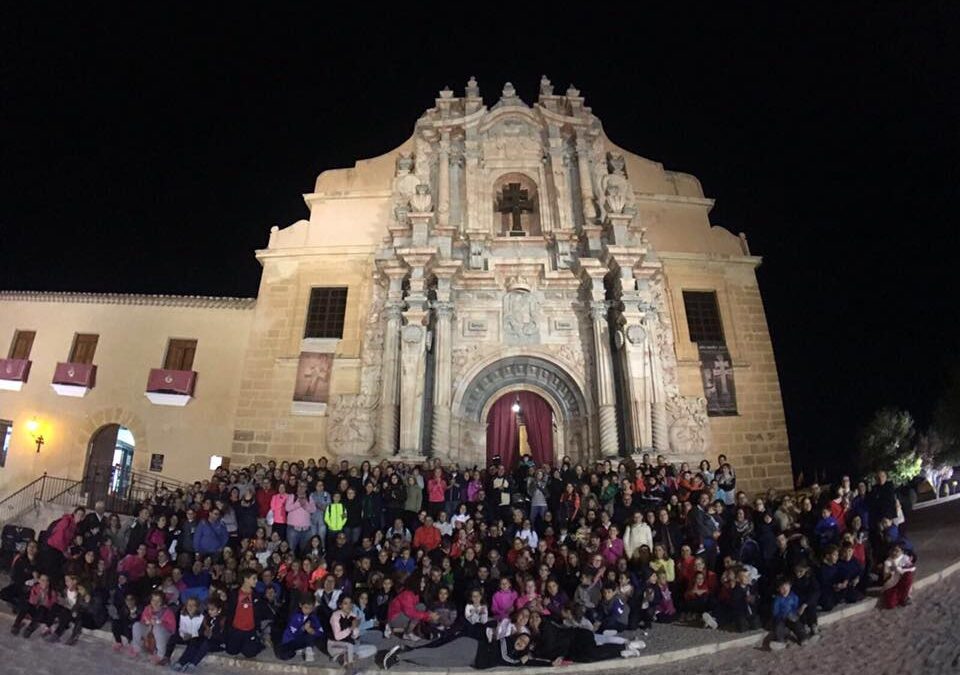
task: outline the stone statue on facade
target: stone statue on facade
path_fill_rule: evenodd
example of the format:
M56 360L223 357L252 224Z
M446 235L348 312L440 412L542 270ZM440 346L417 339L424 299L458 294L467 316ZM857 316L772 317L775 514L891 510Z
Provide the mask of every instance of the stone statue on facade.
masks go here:
M624 213L635 213L635 194L626 174L625 159L622 154L608 152L606 160L607 172L601 179L601 185L605 198L605 206L609 211L617 214Z
M421 183L416 186L414 194L410 196L408 201L411 211L415 213L427 213L432 212L433 205L431 192L429 186Z

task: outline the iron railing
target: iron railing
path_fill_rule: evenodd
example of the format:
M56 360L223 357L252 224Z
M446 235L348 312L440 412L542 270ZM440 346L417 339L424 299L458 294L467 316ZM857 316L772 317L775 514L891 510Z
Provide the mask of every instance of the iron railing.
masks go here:
M189 487L187 483L129 469L117 467L107 476L101 477L99 472L93 476L78 480L51 476L44 474L0 501L0 522L12 522L34 507L42 503L51 503L73 508L80 506L92 508L97 501L104 501L107 512L134 516L141 505L164 489L171 493Z
M81 496L81 482L71 479L51 476L44 474L0 501L0 522L8 522L16 519L38 504L43 503L55 503L70 506L81 505L78 500Z

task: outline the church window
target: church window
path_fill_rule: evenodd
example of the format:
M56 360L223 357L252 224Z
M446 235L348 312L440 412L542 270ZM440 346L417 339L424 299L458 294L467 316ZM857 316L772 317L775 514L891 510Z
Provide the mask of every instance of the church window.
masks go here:
M347 287L314 287L311 291L308 307L304 336L306 338L342 338L347 300Z
M691 343L725 343L723 328L718 306L716 292L712 291L683 291L683 298L690 338Z
M70 363L92 365L98 342L99 336L96 334L79 334L78 332L75 336L68 361Z
M193 364L198 341L194 339L169 339L168 346L164 363L164 369L168 370L189 371L193 369Z
M36 333L35 331L23 330L16 330L14 336L9 352L8 358L13 359L25 360L29 359Z

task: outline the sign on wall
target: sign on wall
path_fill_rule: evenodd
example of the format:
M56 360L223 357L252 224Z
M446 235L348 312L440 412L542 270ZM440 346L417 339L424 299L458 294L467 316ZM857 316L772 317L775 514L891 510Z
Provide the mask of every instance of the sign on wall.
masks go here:
M162 472L163 468L164 460L164 454L153 453L151 456L149 470L153 472Z
M727 345L719 343L698 343L698 347L701 366L701 373L707 406L707 412L709 416L729 416L738 414L737 408L733 366Z

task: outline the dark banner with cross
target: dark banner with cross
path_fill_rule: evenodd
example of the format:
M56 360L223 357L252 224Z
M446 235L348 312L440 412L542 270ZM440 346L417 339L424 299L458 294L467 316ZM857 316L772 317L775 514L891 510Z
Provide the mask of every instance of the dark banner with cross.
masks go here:
M709 416L724 416L737 415L736 393L733 367L727 346L721 343L698 343L701 373L707 406L707 412Z

